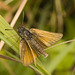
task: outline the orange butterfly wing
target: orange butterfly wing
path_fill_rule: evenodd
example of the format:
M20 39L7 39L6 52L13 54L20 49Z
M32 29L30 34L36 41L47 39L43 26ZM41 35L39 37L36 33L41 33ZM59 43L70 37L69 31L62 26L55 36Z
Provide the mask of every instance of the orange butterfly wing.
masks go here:
M59 33L55 33L46 31L41 30L32 28L31 30L30 28L30 32L34 34L37 38L47 46L51 46L52 45L58 41L62 38L63 34Z
M37 56L37 55L34 51L33 49L31 53L31 51L26 41L25 40L21 40L20 45L20 57L24 65L27 66L33 63L34 62L34 58L36 58ZM33 55L32 53L33 51ZM34 57L33 56L34 53Z

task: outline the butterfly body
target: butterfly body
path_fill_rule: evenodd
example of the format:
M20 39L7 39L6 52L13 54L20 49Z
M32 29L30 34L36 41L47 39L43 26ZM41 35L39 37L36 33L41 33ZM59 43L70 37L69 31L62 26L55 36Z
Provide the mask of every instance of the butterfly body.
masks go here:
M23 26L22 26L18 28L18 32L20 36L22 39L20 45L20 55L21 59L23 62L25 66L27 66L34 62L36 66L36 59L39 53L45 56L46 57L49 55L43 50L48 46L49 46L53 44L57 41L60 40L61 36L62 38L62 34L55 33L51 33L49 32L36 29L31 29L29 30L27 29Z
M27 40L31 46L33 50L34 49L36 53L37 51L44 55L46 58L47 56L48 55L44 52L44 48L37 37L30 32L30 31L23 27L19 27L21 28L17 30L20 30L18 31L20 36L21 36L22 40Z

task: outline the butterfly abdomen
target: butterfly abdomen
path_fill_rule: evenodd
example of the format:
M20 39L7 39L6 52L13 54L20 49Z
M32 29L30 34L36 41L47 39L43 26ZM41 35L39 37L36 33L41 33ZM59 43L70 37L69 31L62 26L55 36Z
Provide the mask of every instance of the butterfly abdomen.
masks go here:
M37 51L46 57L48 56L48 54L44 52L44 48L36 37L33 37L29 40L28 40L32 48L36 51Z

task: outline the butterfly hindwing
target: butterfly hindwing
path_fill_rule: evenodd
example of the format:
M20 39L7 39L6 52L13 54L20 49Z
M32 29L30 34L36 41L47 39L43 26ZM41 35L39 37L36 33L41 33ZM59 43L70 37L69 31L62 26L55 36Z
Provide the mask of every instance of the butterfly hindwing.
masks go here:
M51 46L52 45L61 39L63 35L60 33L56 33L45 31L37 29L32 28L31 30L30 28L30 32L34 34L37 38L47 46Z
M35 60L33 59L37 57L36 53L35 53L33 49L33 51L34 57L33 57L32 53L26 41L25 40L21 40L20 45L20 57L23 62L25 66L27 66L33 63L34 61Z

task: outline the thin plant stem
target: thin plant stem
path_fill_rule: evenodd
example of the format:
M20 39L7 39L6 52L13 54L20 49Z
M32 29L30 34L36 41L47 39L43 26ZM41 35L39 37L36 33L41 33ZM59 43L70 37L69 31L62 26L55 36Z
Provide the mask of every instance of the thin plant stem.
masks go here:
M74 41L75 41L75 39L74 39L67 41L54 45L43 50L46 50L54 47L57 46L67 43Z
M62 34L63 30L63 16L61 4L61 0L55 0L56 11L57 15L57 22L58 32L61 32Z
M75 66L72 72L72 75L74 75L75 71Z
M0 54L0 58L1 58L13 61L20 63L22 63L22 62L13 58L3 55Z
M10 22L11 27L15 27L14 26L21 13L23 9L27 2L27 0L23 0L21 4L14 17L11 23Z
M0 52L5 43L2 39L0 42Z
M17 60L13 58L3 55L0 54L0 58L9 60L17 62L23 64L20 60ZM28 67L34 70L38 75L42 75L40 72L35 69L30 65Z

